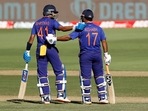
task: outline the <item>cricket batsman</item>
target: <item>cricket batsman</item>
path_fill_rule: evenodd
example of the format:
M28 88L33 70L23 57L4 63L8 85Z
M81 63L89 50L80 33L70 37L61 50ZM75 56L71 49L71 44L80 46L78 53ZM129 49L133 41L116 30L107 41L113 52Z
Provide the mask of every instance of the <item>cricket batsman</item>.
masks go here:
M56 35L56 30L60 31L64 31L77 30L77 29L81 30L78 25L81 24L83 25L85 23L79 23L73 26L64 26L60 25L58 21L56 20L58 15L58 11L57 11L55 6L51 4L47 4L43 9L43 17L37 20L34 24L31 31L31 34L26 46L26 50L24 53L23 57L25 61L26 62L30 62L31 59L30 52L31 47L36 36L37 42L36 54L37 68L37 79L38 81L37 86L38 86L41 99L42 102L46 104L49 104L51 100L51 94L48 76L48 62L50 63L53 69L56 79L55 83L57 91L57 100L60 101L66 102L70 102L71 101L67 98L66 91L66 70L64 65L61 61L60 59L58 50L55 45L57 45L55 43L51 43L51 41L49 41L50 38Z
M102 28L96 25L92 22L94 17L92 10L88 9L86 9L82 12L81 17L82 22L85 22L86 26L85 25L84 30L80 31L81 32L74 31L68 35L63 36L55 38L51 38L51 41L66 41L73 40L77 38L78 38L79 42L80 51L79 55L80 73L80 84L82 96L82 102L85 104L91 104L91 77L92 79L91 71L93 72L94 76L93 75L96 84L98 96L99 103L102 103L107 104L108 102L107 91L106 89L107 85L105 80L103 66L102 51L101 47L102 45L104 56L105 64L109 65L111 62L111 56L108 52L108 47L106 37L104 32Z

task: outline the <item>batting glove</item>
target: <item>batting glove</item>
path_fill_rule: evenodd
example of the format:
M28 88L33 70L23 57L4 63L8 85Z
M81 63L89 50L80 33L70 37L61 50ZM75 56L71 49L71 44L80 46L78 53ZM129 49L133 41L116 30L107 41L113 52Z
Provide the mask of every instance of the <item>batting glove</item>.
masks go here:
M26 63L29 63L31 59L30 52L31 51L26 50L23 55L23 58Z
M105 52L104 55L104 60L106 65L110 65L111 61L111 55L107 53L109 52Z
M49 44L56 44L57 38L58 37L56 37L52 34L48 34L48 36L46 36L46 40L47 40Z
M84 22L81 22L77 23L77 24L73 26L73 31L83 31L86 25Z

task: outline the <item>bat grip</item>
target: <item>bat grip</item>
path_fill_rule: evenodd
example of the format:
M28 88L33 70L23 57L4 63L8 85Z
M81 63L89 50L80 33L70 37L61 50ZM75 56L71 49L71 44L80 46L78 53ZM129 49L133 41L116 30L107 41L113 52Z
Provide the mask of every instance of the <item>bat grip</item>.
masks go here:
M28 70L28 63L26 63L25 66L25 70Z
M109 67L110 66L106 65L106 70L107 74L110 74Z

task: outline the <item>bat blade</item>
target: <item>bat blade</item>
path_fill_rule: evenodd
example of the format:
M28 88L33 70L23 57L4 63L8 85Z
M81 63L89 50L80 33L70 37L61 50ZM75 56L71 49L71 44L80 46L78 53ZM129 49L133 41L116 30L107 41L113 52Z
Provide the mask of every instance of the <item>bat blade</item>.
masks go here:
M106 76L106 80L108 85L108 89L109 103L111 104L115 104L115 92L114 88L113 81L111 74L110 74L108 65L106 65L106 69L107 73Z
M28 77L28 64L26 62L25 68L22 72L22 74L20 86L18 97L18 99L24 99L25 94L26 90L27 83Z

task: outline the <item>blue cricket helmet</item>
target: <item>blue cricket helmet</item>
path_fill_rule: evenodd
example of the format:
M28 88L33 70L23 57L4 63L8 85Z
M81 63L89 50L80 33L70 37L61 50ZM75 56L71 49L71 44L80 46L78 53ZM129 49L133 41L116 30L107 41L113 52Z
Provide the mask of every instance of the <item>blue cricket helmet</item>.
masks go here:
M43 15L46 16L54 14L57 14L59 12L55 9L57 8L53 5L49 4L45 6L44 5L43 11Z
M88 20L92 20L94 18L94 14L93 14L92 10L88 9L86 9L82 12L81 17L82 18L83 17L87 19Z

